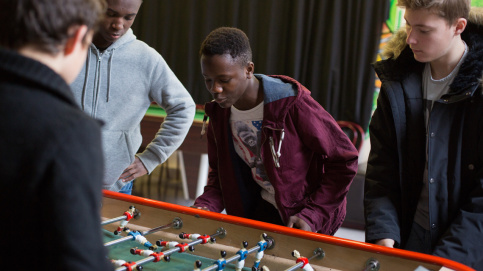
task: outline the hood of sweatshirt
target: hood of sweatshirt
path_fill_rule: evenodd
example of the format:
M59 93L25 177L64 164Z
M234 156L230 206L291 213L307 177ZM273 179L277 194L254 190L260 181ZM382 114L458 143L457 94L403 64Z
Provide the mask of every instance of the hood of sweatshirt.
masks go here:
M91 66L89 62L98 60L102 54L107 54L110 56L108 62L108 68L107 87L106 102L109 102L110 93L111 85L111 68L113 60L115 56L115 50L127 44L136 40L136 37L133 32L131 27L124 35L106 49L104 51L100 51L92 42L88 51L85 67L85 78L82 93L82 98L80 106L84 111L85 107L85 103L87 83L89 80L89 75ZM96 99L96 105L93 107L97 107L97 103L98 99ZM95 118L95 113L93 115Z

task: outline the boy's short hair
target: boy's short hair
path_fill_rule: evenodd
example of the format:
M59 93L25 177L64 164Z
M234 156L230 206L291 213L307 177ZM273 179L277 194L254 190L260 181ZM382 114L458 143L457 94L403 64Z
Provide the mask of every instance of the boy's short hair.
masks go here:
M61 47L72 34L69 32L72 26L86 25L90 31L90 28L94 30L105 12L107 5L105 0L0 0L0 46L12 50L17 50L27 45L33 46L41 51L52 54L57 54Z
M420 9L430 9L431 11L445 19L450 25L454 23L457 19L462 18L468 19L471 4L471 0L398 0L397 5L404 8L409 9L415 10Z
M243 66L247 64L252 61L252 53L248 37L243 31L237 28L229 27L221 27L212 31L205 39L201 44L200 53L199 51L200 57L204 55L208 56L230 54L233 59L238 62Z

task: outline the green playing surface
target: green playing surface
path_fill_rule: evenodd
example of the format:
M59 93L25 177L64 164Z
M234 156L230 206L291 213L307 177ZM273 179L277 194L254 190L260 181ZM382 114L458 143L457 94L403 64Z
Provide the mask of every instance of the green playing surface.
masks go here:
M148 109L146 113L146 115L150 115L154 116L165 117L166 115L166 114L165 110L158 106L153 104ZM198 121L202 121L204 116L204 110L200 109L197 109L195 114L195 118L194 119Z
M216 260L195 255L197 246L210 245L208 244L200 244L195 246L195 252L187 251L183 253L176 252L170 255L171 257L170 262L160 261L156 263L152 262L143 265L143 271L150 271L157 270L170 271L193 270L195 261L199 259L202 263L201 269L211 266ZM147 257L144 256L130 254L130 249L134 247L141 249L149 249L134 241L131 240L108 247L110 259L121 260L135 262ZM110 232L104 229L103 234L105 243L112 241L119 238L125 237L125 235L117 236ZM234 264L229 263L224 270L235 270ZM251 265L250 268L245 267L241 270L247 271L251 270ZM148 236L146 236L148 240L154 244L155 240L150 240ZM227 255L226 259L227 259L234 255ZM187 240L187 242L191 242L191 240ZM168 249L163 248L163 251ZM160 251L159 248L156 252Z

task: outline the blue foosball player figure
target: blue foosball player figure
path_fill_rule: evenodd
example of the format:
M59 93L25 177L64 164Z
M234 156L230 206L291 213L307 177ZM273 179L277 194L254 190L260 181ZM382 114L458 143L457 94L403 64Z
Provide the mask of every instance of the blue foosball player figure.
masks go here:
M226 255L226 251L225 250L221 250L223 251L220 251L221 256L218 260L214 262L214 265L217 265L217 269L215 270L219 271L224 270L224 269L226 265L226 258L225 260Z
M268 245L267 239L267 235L266 233L262 233L260 236L260 240L258 243L259 249L255 257L256 257L256 262L255 260L254 264L252 268L252 271L258 271L260 270L259 266L260 262L264 255L264 251L267 249Z
M138 231L131 231L127 228L124 229L128 236L132 236L134 240L151 250L155 250L157 249L157 245L151 243Z
M244 266L245 260L247 258L248 254L247 248L248 244L247 240L242 242L242 248L235 254L237 254L241 257L238 260L236 264L236 271L241 271Z

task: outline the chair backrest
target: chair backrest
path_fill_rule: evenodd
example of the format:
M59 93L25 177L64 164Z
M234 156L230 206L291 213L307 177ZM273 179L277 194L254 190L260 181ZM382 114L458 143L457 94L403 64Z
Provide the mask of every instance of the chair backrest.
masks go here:
M358 151L361 149L365 134L364 131L361 126L356 123L349 121L337 121L337 122L341 128L346 134L352 142Z

